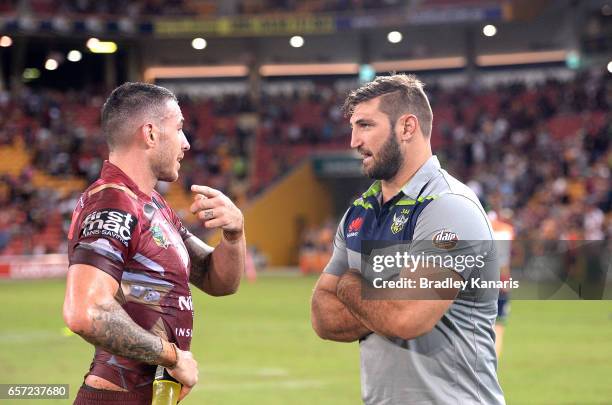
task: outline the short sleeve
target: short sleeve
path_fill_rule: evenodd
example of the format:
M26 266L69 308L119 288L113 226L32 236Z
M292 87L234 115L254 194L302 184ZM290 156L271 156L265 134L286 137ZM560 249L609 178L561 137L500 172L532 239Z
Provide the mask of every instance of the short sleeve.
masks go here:
M110 188L101 191L86 199L82 206L77 205L71 226L73 230L69 244L69 264L85 264L93 266L107 273L120 282L125 264L135 252L140 232L138 221L138 212L135 200L126 193L120 190Z
M466 281L475 270L483 268L490 258L493 251L493 235L484 211L478 204L466 197L458 194L446 194L431 202L418 217L409 253L414 256L420 255L427 259L437 267L447 268L455 271Z
M336 234L333 243L333 252L330 260L324 269L324 273L331 274L337 276L342 276L347 271L349 266L348 261L348 255L344 230L346 218L348 214L348 210L342 218L338 226Z

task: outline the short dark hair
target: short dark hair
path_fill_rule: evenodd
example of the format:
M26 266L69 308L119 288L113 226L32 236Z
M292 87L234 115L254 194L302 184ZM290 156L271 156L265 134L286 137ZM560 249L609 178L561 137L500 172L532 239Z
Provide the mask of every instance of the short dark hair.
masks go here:
M424 85L415 75L398 74L394 74L390 76L378 76L374 80L351 92L347 97L344 103L343 108L345 115L350 116L353 114L355 107L359 104L383 95L379 107L380 111L388 115L392 126L402 114L409 112L416 116L422 129L424 136L428 137L431 136L433 115L431 107L427 97L423 89Z
M114 89L102 107L101 118L101 123L102 131L105 137L110 150L127 141L126 136L126 132L130 129L129 124L135 125L134 119L136 119L144 113L150 114L154 117L160 117L161 110L168 100L172 100L177 101L176 96L169 90L163 87L151 84L136 82L127 82Z

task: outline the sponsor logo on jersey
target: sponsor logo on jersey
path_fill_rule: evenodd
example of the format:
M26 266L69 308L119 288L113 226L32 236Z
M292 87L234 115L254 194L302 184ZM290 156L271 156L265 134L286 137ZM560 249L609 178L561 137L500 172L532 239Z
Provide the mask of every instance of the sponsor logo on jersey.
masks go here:
M190 296L187 297L183 296L179 296L178 301L179 306L180 310L184 311L188 310L192 311L193 310L192 297Z
M390 229L393 234L397 234L402 231L402 230L409 219L409 216L402 214L399 215L399 216L394 213L393 217L393 221L391 225Z
M149 304L158 303L161 298L161 293L150 287L132 284L129 288L129 295L140 299Z
M358 217L354 219L353 219L350 224L349 224L347 237L350 237L357 236L364 222L364 218L362 217Z
M81 234L83 237L96 236L103 236L112 238L117 240L127 247L138 219L128 212L116 209L108 209L94 211L87 215L83 221L81 227Z
M452 249L457 245L458 241L458 237L456 233L451 231L443 230L436 233L432 238L434 246L443 249Z
M164 233L161 227L157 224L151 226L150 231L152 235L154 242L159 246L165 249L170 245L168 239Z
M186 328L175 328L175 335L178 337L192 337L192 329Z

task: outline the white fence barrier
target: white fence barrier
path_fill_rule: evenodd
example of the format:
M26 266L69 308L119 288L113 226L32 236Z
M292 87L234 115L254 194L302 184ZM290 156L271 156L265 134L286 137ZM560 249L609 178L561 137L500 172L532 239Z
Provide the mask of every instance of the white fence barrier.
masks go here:
M35 279L65 277L68 268L68 259L66 254L46 254L44 255L18 256L0 256L0 279Z

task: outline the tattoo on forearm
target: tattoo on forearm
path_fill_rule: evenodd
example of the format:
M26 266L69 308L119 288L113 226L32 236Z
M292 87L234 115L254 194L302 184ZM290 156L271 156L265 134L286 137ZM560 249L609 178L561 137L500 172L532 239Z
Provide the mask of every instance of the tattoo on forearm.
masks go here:
M191 256L192 263L191 267L189 280L193 285L198 286L202 286L208 270L212 254L204 254L204 251L198 254L196 253Z
M148 332L135 323L117 302L113 302L96 305L93 309L93 316L91 330L87 333L82 335L87 341L108 351L114 354L144 362L150 364L156 364L160 359L163 347L160 338Z

